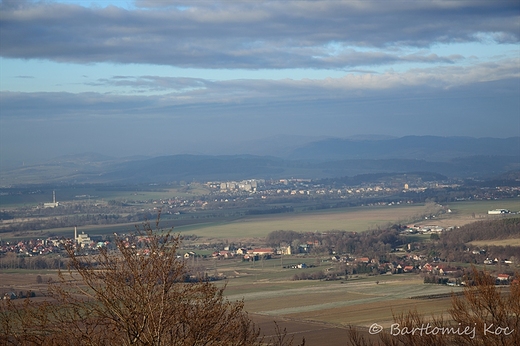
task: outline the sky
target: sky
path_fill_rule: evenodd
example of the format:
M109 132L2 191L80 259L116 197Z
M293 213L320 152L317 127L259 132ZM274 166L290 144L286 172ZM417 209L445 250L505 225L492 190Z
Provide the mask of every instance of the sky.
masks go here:
M260 146L275 139L323 138L327 137L433 135L507 138L520 135L520 1L481 1L309 0L290 1L232 0L156 0L58 1L0 0L0 169L28 163L43 162L57 156L91 152L120 157L136 155L152 156L185 153L242 153L250 142Z

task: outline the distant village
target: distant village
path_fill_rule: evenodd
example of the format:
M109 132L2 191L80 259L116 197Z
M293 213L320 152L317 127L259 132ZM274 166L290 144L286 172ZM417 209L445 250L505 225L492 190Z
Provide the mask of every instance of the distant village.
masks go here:
M320 255L320 261L325 261L342 267L342 274L351 274L387 275L412 273L425 275L425 283L453 285L465 285L463 278L465 272L463 268L454 266L439 257L431 257L417 252L414 244L410 243L392 250L393 260L381 262L381 256L358 256L330 251L328 257ZM24 265L29 268L33 265L34 269L52 269L48 262L30 260L32 259L49 257L54 259L54 263L59 263L58 268L65 267L66 255L65 246L75 245L85 255L96 254L99 248L114 249L114 241L105 236L89 236L75 227L70 237L49 237L45 239L33 239L10 242L0 240L0 268L16 268ZM283 258L301 258L301 263L284 266L284 268L296 270L315 267L305 262L315 260L317 253L323 254L321 241L317 239L294 244L287 244L275 247L258 247L243 245L208 244L204 246L199 245L179 251L178 257L186 260L198 258L203 259L226 260L230 259L255 262L278 259L283 266ZM486 265L493 269L498 284L508 284L517 279L513 275L513 269L518 262L505 258L490 258L486 256L486 251L481 249L472 250L468 249L474 262ZM433 225L410 225L401 230L402 234L437 234L450 231L451 227L445 228ZM124 235L119 235L126 247L140 248L140 244L147 241L146 236ZM334 279L339 276L337 271L312 276L295 274L295 279ZM510 213L507 209L489 210L489 214Z
M431 196L443 195L454 200L485 200L507 198L520 195L520 187L513 186L489 188L463 188L458 183L410 181L403 180L373 183L363 183L353 186L331 182L315 182L309 179L285 179L273 180L252 179L239 181L214 181L203 184L211 192L190 198L179 197L138 200L139 193L135 193L135 199L122 201L97 201L90 203L90 196L80 195L73 201L59 201L56 192L52 190L52 199L36 207L39 217L34 217L34 221L22 221L26 224L16 225L16 220L28 220L26 215L34 214L34 207L13 212L2 210L2 229L42 229L42 225L68 228L71 222L79 227L72 227L69 236L50 236L12 241L0 240L0 268L14 268L51 269L64 268L67 262L65 247L73 244L84 255L96 254L100 248L115 249L114 238L109 236L90 235L81 230L81 224L104 224L141 221L143 212L157 215L158 210L171 215L198 217L198 211L224 211L244 213L259 213L292 212L291 205L298 205L299 200L313 199L315 205L307 208L316 208L316 201L323 202L327 209L329 200L334 206L373 205L387 206L423 202ZM420 247L414 242L392 248L384 247L371 253L340 251L323 243L322 238L329 236L324 232L297 242L283 243L270 247L265 244L241 244L237 245L211 244L186 245L177 256L186 259L237 260L254 262L269 260L279 260L281 265L294 272L293 279L334 279L358 274L375 275L388 275L413 273L423 275L426 283L463 285L465 268L453 266L451 262L439 256L422 253ZM515 279L512 275L519 260L514 256L503 258L489 253L484 249L472 247L464 251L464 258L472 263L488 266L496 276L498 284L506 284ZM437 213L452 213L449 208L436 203L436 212L425 216L421 223L407 225L395 230L400 235L430 235L432 240L449 231L454 227L442 227L435 223ZM310 275L300 270L316 266L311 261L318 257L342 270L320 271ZM500 208L487 211L487 215L492 219L498 219L518 212ZM128 246L138 247L145 238L122 234L118 237L127 242ZM283 264L284 258L297 258L299 263ZM273 208L271 202L279 205L281 200L290 206Z

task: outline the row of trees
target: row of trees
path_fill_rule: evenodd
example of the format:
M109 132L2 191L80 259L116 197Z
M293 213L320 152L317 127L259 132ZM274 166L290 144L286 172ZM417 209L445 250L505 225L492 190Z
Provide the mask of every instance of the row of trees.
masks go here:
M313 244L320 244L314 246L314 251L320 253L332 253L345 254L345 253L377 257L382 254L386 254L392 251L393 248L403 245L407 240L399 234L400 225L395 225L388 229L368 231L359 233L343 231L331 231L324 233L303 233L299 232L282 230L274 231L268 234L266 241L269 245L278 246L281 244L305 244L309 242Z
M451 262L482 263L486 257L503 259L520 258L520 247L514 246L483 246L482 249L487 250L481 255L476 255L468 250L468 242L476 240L501 239L516 237L520 234L520 218L501 219L475 222L456 229L445 232L441 235L433 234L430 242L414 243L412 248L428 257L436 257ZM313 247L313 251L317 254L330 253L360 255L389 260L393 257L391 253L393 249L407 244L411 241L401 233L405 226L395 224L386 229L381 229L362 232L332 231L321 233L306 233L289 230L279 230L269 233L266 238L266 243L272 246L277 246L284 244L296 246L307 243L318 244Z
M66 262L62 257L54 255L55 256L45 256L23 257L19 256L13 252L9 252L0 257L0 268L5 269L32 269L36 270L55 269L66 268Z
M460 228L444 234L442 238L443 242L460 243L465 243L477 240L485 240L494 239L492 240L506 239L512 237L517 237L520 233L520 218L516 217L514 218L507 218L496 220L490 220L474 222L460 227Z
M502 259L520 258L520 247L516 246L482 246L478 248L486 251L481 255L476 255L467 250L472 247L467 242L478 240L495 240L506 239L520 235L520 218L506 218L495 220L479 221L471 223L444 233L436 240L430 243L416 244L422 247L422 252L426 254L430 254L452 262L481 263L486 257Z

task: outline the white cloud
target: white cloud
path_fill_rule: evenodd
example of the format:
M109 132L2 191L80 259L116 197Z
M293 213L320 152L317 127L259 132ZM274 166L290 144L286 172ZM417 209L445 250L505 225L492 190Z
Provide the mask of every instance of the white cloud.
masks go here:
M511 59L488 63L482 63L467 67L444 66L420 69L412 69L404 73L390 71L380 74L347 74L340 78L311 79L251 80L245 79L221 81L215 81L198 78L183 78L152 76L116 76L96 81L97 85L110 85L130 88L137 92L133 96L93 93L2 93L3 113L2 118L25 115L32 117L39 113L42 117L64 116L73 117L79 114L87 115L102 114L108 116L125 113L129 116L150 116L161 114L169 107L210 107L218 104L223 106L232 104L251 103L266 104L276 102L296 103L302 100L306 101L329 102L333 100L376 99L386 94L396 98L400 94L426 95L430 93L459 88L467 89L486 82L506 80L520 80L520 59ZM157 95L137 96L150 90L162 92ZM38 108L38 113L32 113Z
M428 68L416 68L403 72L388 71L384 73L349 73L339 78L309 79L287 79L273 80L245 79L221 81L207 80L200 78L148 76L117 76L96 81L97 85L109 85L129 87L141 91L152 91L173 92L172 99L177 99L181 102L218 102L223 99L239 101L243 99L254 98L299 98L303 95L307 98L323 99L348 96L351 90L366 91L383 90L395 88L418 87L447 89L459 86L512 78L520 78L520 58L481 63L469 66L440 66Z

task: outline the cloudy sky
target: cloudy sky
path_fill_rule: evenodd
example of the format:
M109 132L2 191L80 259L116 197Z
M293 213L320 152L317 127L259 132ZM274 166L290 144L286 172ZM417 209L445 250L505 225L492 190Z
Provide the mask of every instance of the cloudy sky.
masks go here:
M278 135L329 137L345 137L363 135L425 135L491 137L520 136L520 1L373 1L369 0L293 1L227 0L223 1L131 0L84 1L80 0L42 1L2 0L0 4L0 162L3 167L72 153L96 152L114 156L217 152L222 148L234 148L238 154L244 142Z

